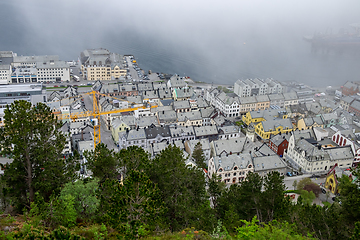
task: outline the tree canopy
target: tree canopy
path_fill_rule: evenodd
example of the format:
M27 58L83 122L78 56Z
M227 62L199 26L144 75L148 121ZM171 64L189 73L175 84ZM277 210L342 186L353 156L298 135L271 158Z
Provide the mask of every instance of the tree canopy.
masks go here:
M18 208L22 209L23 205L30 209L30 203L34 200L35 192L39 192L45 199L49 199L50 195L54 192L60 192L62 186L73 178L76 164L70 159L65 159L61 154L65 144L65 137L60 130L61 124L54 116L49 107L42 103L33 106L27 101L20 100L8 105L4 112L4 127L0 128L0 138L1 154L8 155L14 161L2 167L5 169L2 179L6 184L7 188L7 193Z

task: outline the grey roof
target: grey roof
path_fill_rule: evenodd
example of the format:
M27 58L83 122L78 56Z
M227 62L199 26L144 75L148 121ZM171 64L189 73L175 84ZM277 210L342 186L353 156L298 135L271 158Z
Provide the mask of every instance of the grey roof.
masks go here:
M41 69L58 68L69 68L69 64L67 62L63 61L56 61L52 62L36 62L36 67L37 69Z
M342 98L341 101L345 102L346 103L350 104L355 98L350 96L346 96Z
M277 155L272 155L270 156L263 156L255 157L253 158L254 166L254 170L255 172L266 171L272 170L283 169L287 167L283 160Z
M226 134L239 133L240 132L240 128L237 126L233 125L231 126L219 126L218 129L219 134L221 134L222 131L224 133L222 134Z
M299 103L301 104L292 105L291 104L290 109L292 113L297 113L304 114L308 111L307 110L306 104L303 104Z
M251 114L252 119L257 118L263 118L267 120L271 120L275 118L278 118L280 114L281 115L286 114L286 110L282 108L278 109L272 109L264 110L250 111L250 116Z
M183 144L182 140L176 140L178 141L173 141L172 144L176 146L177 147L178 147L182 150L186 149L185 148L184 143Z
M185 88L179 89L178 88L174 89L174 90L176 94L177 98L190 98L193 94L193 89L191 88Z
M150 127L145 129L145 134L146 132L147 139L152 139L159 135L163 137L170 137L170 131L168 126L163 126L165 127Z
M351 107L357 110L360 110L360 101L354 100L356 101L354 101L350 104L350 108Z
M284 99L286 101L293 100L297 100L298 98L297 94L295 93L297 92L291 92L287 93L283 93Z
M257 103L257 98L256 100L255 96L250 96L246 97L241 97L239 98L242 105L243 104Z
M172 94L170 89L166 88L164 89L159 89L158 92L159 98L162 99L172 98Z
M284 100L284 98L283 94L272 94L268 95L268 96L270 100L271 101L275 101Z
M158 121L156 116L149 116L145 117L141 117L137 119L135 119L135 122L138 127L143 128L151 125L152 124L156 125L154 126L159 126Z
M258 95L256 96L257 102L266 102L270 101L269 97L267 96L269 95Z
M293 127L293 126L290 119L277 119L275 120L271 120L263 121L262 124L265 132L269 131L271 128L273 131L280 126L284 127L282 128L285 129L287 128L292 129Z
M152 148L154 155L159 153L163 150L167 148L169 144L166 142L161 142L157 143L154 143L152 144Z
M171 137L173 138L180 137L184 135L185 136L194 136L195 134L195 132L193 126L176 126L174 127L170 127L169 130L170 128Z
M324 124L322 118L319 116L314 117L312 118L314 122L315 122L320 125L323 125Z
M327 114L322 114L322 116L324 120L325 121L329 121L338 119L338 117L336 113L329 113Z
M306 107L310 113L319 114L323 111L322 110L321 105L317 102L307 102L305 103Z
M80 60L83 65L93 65L94 60L98 66L100 61L102 62L102 65L110 64L111 63L110 56L110 51L101 48L99 49L87 49L80 53Z
M294 137L295 141L297 141L302 138L308 138L306 139L314 137L314 135L313 130L309 129L306 130L297 130L291 133L295 136Z
M142 96L127 96L126 98L129 103L143 104L141 103L143 103L142 98ZM156 108L155 109L156 111Z
M222 139L218 140L214 140L213 143L212 142L215 151L215 155L218 156L222 153L230 154L230 152L234 154L242 152L245 145L247 141L249 141L250 140L246 137L242 137L240 138Z
M141 83L137 84L137 89L140 91L145 91L154 90L153 84L151 83Z
M267 156L276 155L276 153L272 150L271 150L267 144L263 143L260 147L255 148L253 151L253 156Z
M172 88L185 87L187 85L184 79L180 78L179 76L175 74L175 75L172 76L169 81L170 81L171 86Z
M228 93L222 92L217 96L218 99L224 103L224 104L229 105L233 104L235 102L239 104L240 104L239 98L236 94L232 93Z
M140 129L136 129L130 130L129 131L127 134L127 141L131 141L135 140L146 139L146 137L145 130L141 128Z
M278 146L283 142L286 140L287 141L289 141L289 139L291 135L289 134L277 134L279 135L272 136L270 140L271 142L277 146Z
M13 62L16 63L28 63L45 62L49 62L50 60L59 61L59 56L57 55L44 55L40 56L14 56L13 58Z
M141 93L143 98L146 99L158 99L159 97L157 90L153 90L149 91L142 91Z
M209 118L214 114L214 110L216 110L212 107L207 107L209 108L204 109L206 108L203 108L199 110L201 114L202 118Z
M304 122L307 127L310 126L312 126L314 123L314 121L312 117L307 117L309 118L304 118Z
M123 85L118 85L119 92L125 92L134 91L138 91L137 89L137 85L135 84L121 84Z
M177 115L175 111L173 110L169 110L165 111L159 111L158 114L159 121L162 122L166 121L167 122L176 122L177 118Z
M178 122L186 122L187 120L194 121L198 120L202 120L201 113L198 111L189 111L191 112L187 112L177 113L177 118Z
M210 107L209 103L204 99L202 97L198 97L196 98L195 98L197 105L198 108L203 109L201 108L206 108Z
M332 148L326 149L326 150L330 157L330 160L334 161L338 160L347 159L353 159L354 157L354 155L352 151L350 146L345 146L343 147L336 148Z
M1 62L0 65L0 70L9 70L10 72L11 66L10 64L5 64Z
M208 139L206 138L202 139L200 139L190 140L186 141L191 150L194 150L195 146L196 146L196 144L200 142L202 146L203 151L204 150L210 150L210 144Z
M217 128L214 124L213 126L204 126L194 127L195 133L195 134L197 137L204 136L213 135L217 135L218 133Z
M163 89L163 90L165 89L169 90L167 84L163 82L152 82L153 88L156 89L160 89L158 90Z
M158 106L157 108L153 108L152 107L151 112L155 112L168 111L173 111L173 107L171 106Z
M219 157L214 155L214 163L216 171L219 171L220 167L223 171L224 172L229 171L233 171L235 167L236 167L241 170L242 169L246 169L250 166L248 165L253 165L252 157L248 154L241 154L239 155L233 154L231 155Z
M190 107L190 105L188 100L183 100L181 101L174 101L173 104L174 110L181 109L191 108Z

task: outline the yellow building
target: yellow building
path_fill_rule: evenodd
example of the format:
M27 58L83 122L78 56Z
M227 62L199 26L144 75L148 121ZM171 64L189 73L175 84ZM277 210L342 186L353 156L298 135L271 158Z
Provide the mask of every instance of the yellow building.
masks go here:
M343 170L339 168L337 164L335 164L328 173L326 177L325 186L325 188L330 190L333 194L336 194L340 192L340 190L338 187L339 184L338 179L342 177L343 175L347 175L350 179L352 179L352 175L350 171L348 170Z
M116 119L112 122L111 127L112 136L114 141L117 142L119 141L119 133L122 132L126 131L128 128L130 131L130 126L120 119L118 119L120 118Z
M269 139L271 135L276 135L280 133L292 132L290 131L294 130L294 128L292 124L290 119L284 118L286 119L275 119L267 121L263 121L259 123L255 126L255 133L263 139Z
M282 109L272 109L268 110L260 110L247 112L246 114L242 116L242 120L246 125L250 125L252 123L256 124L257 123L264 121L273 119L275 118L286 119L288 116L284 110Z
M301 130L311 129L317 127L323 128L323 122L321 118L322 117L310 117L306 118L302 118L298 120L297 124L297 128Z
M111 53L105 49L90 49L83 51L80 55L81 67L81 71L83 76L85 80L89 80L93 81L98 80L114 80L118 79L122 76L126 76L127 70L122 67L122 63L124 62L124 58L120 55L115 53Z

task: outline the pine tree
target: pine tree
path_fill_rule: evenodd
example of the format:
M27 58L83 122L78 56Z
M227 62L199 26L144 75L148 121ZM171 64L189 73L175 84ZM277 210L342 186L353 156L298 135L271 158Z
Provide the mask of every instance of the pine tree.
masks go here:
M8 155L13 159L13 162L2 167L5 169L3 179L8 187L8 196L11 196L19 211L25 206L30 209L30 203L34 201L35 192L39 192L45 199L49 199L50 195L54 192L59 192L62 185L73 179L76 165L72 159L64 159L61 154L65 144L65 138L60 130L61 124L54 116L49 108L45 104L39 103L34 107L29 102L21 100L8 105L4 112L4 122L5 126L0 129L0 136L1 154Z
M192 157L195 161L195 162L199 168L203 169L207 169L206 159L204 154L203 152L202 145L199 140L199 142L195 145L192 155Z

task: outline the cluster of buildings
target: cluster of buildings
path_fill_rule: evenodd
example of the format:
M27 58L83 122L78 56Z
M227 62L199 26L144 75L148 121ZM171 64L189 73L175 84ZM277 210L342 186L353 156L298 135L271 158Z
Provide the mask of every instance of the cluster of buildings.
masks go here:
M0 84L19 84L17 83L26 84L33 83L56 82L66 82L70 81L70 67L68 63L64 61L59 60L59 56L55 55L35 56L19 56L15 53L11 51L0 51Z
M254 79L238 80L234 85L234 93L226 93L217 88L209 88L204 92L190 86L185 79L177 75L167 77L165 81L129 83L106 83L106 81L121 79L127 76L127 63L124 57L104 49L90 49L80 53L81 73L85 80L94 81L91 89L97 92L96 97L101 115L100 120L118 150L132 146L143 147L152 158L172 143L181 149L186 159L186 164L195 165L192 155L197 143L201 143L208 168L204 172L210 179L215 173L226 184L238 183L244 180L249 172L256 172L263 176L272 171L278 171L282 176L292 168L305 173L329 173L338 172L358 164L360 160L360 122L358 118L360 111L359 83L347 82L342 89L344 97L338 102L322 96L316 96L314 91L301 84L282 84L272 79ZM0 87L0 124L2 121L4 108L15 100L22 99L35 103L44 101L58 116L67 116L77 114L73 119L64 118L62 129L68 139L63 154L70 155L76 150L81 154L94 148L94 136L93 127L95 119L88 113L93 110L86 108L86 102L91 103L93 98L86 94L80 95L75 87L69 86L60 91L53 91L49 95L41 83L48 82L66 81L70 79L69 64L59 60L58 56L17 56L14 52L1 51L0 56L0 84L24 83L20 85L4 85ZM330 178L328 185L335 189L331 183ZM244 125L239 124L240 119Z

